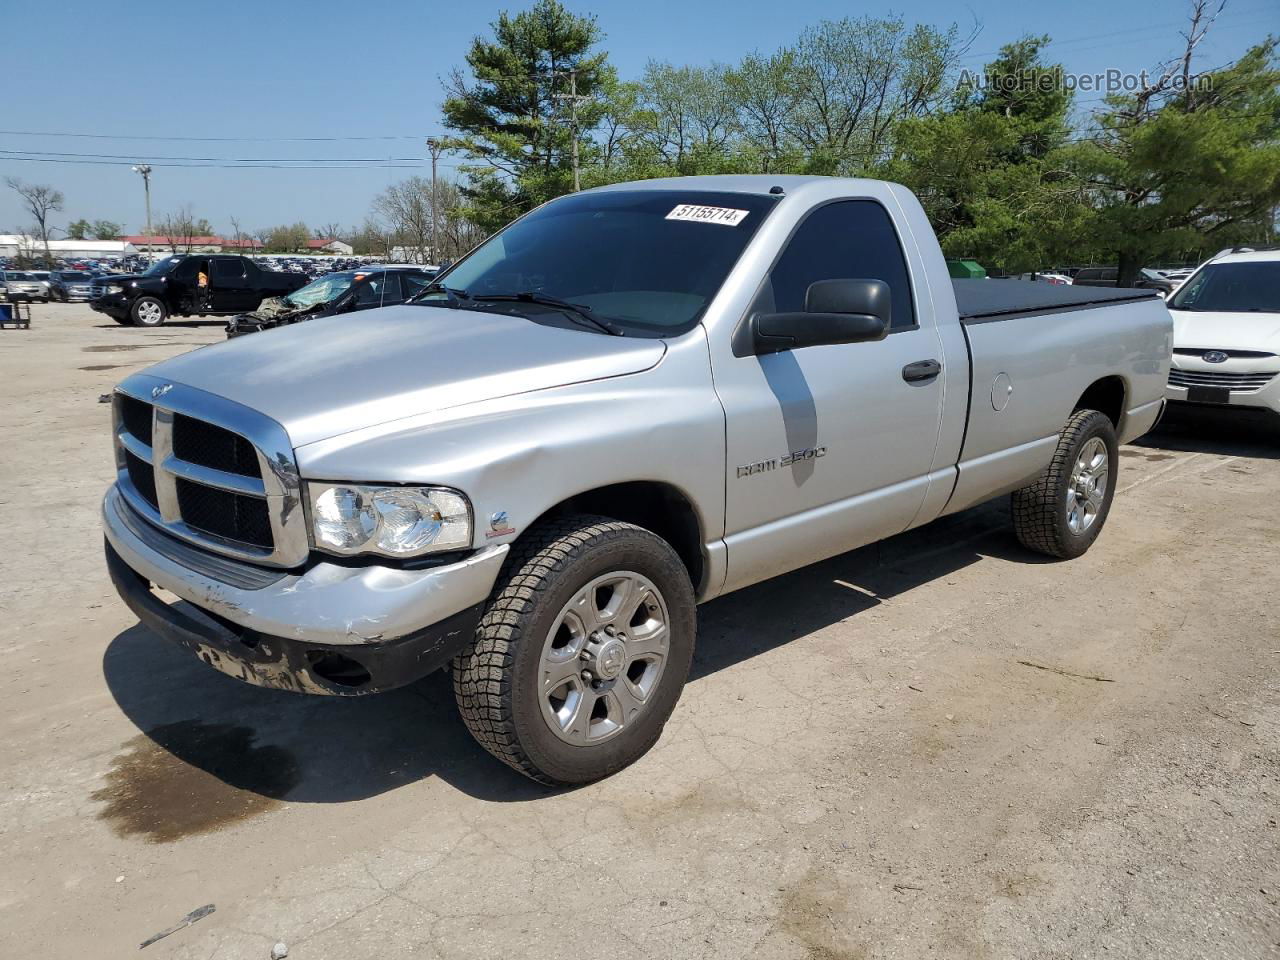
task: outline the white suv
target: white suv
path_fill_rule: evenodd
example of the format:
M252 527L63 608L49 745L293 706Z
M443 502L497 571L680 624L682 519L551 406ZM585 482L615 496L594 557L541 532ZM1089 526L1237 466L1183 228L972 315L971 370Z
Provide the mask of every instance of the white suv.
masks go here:
M1168 305L1174 320L1174 343L1172 363L1166 395L1171 400L1261 407L1280 414L1280 250L1223 254L1205 263L1169 298Z

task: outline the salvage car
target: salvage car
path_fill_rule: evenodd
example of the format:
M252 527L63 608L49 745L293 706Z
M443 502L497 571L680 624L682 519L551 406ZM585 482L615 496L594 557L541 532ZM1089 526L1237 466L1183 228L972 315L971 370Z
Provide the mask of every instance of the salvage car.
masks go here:
M423 290L436 273L416 266L374 266L364 269L329 273L288 295L264 301L256 311L231 318L227 325L227 337L231 338L321 317L401 304Z
M904 186L869 180L790 176L723 176L647 180L574 193L538 207L475 248L412 303L373 311L356 324L337 316L191 351L126 378L113 392L116 477L103 502L107 565L118 593L144 624L214 668L250 684L308 694L361 695L400 686L449 664L459 713L478 742L513 769L545 784L577 784L607 776L640 758L658 739L689 675L698 603L1009 494L1014 532L1027 548L1055 558L1079 558L1100 536L1117 487L1119 444L1145 433L1161 413L1173 328L1164 302L1150 291L952 279L922 206Z
M306 277L264 270L245 256L175 254L158 261L142 274L98 277L93 281L91 308L112 317L117 323L151 327L162 325L169 316L223 316L257 309L265 299L285 295L305 285ZM202 275L207 282L203 285L199 282Z
M1168 301L1174 324L1174 346L1167 395L1171 401L1254 408L1280 414L1280 250L1220 254L1199 268Z

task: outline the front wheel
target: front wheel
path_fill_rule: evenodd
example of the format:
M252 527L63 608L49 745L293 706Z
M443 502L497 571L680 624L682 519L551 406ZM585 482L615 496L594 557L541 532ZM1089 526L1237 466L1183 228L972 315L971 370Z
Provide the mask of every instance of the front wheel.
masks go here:
M153 297L140 297L134 303L131 308L130 314L132 322L136 325L146 327L154 327L162 325L167 317L167 310L161 301Z
M551 785L582 784L603 778L634 762L654 745L678 700L691 664L695 633L695 601L687 570L669 543L643 528L601 517L576 516L539 524L517 543L503 568L472 642L453 662L455 696L464 722L477 741L496 757L532 779Z
M1094 410L1077 410L1068 420L1062 432L1052 461L1036 481L1012 493L1012 512L1015 531L1020 542L1029 549L1063 559L1075 558L1085 553L1100 534L1115 494L1118 460L1118 446L1114 425L1106 415Z

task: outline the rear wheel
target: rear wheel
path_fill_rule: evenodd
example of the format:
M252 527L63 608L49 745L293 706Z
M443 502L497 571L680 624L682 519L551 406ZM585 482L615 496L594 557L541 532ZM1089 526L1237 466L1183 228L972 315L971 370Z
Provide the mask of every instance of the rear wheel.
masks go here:
M1012 510L1015 531L1021 543L1029 549L1063 559L1078 557L1086 552L1099 535L1108 515L1115 491L1118 445L1114 427L1110 419L1099 411L1081 410L1075 412L1064 427L1052 461L1036 482L1012 493Z
M695 602L687 571L673 549L655 534L636 526L599 517L575 516L537 526L516 545L503 570L472 644L454 660L454 689L460 712L471 733L490 753L528 777L550 785L580 784L600 779L634 762L656 742L682 691L691 662L695 630Z
M155 327L163 324L167 317L167 310L161 301L153 297L139 297L131 307L130 315L132 322L136 325L147 327Z

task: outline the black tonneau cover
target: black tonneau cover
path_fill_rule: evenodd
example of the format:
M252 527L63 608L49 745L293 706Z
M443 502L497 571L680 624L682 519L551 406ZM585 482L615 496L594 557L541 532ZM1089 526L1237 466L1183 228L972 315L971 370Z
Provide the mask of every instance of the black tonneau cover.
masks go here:
M983 278L979 279L954 279L953 283L961 322L981 322L1004 319L1014 316L1060 312L1159 296L1153 289L1116 288L1052 284L1048 282Z

